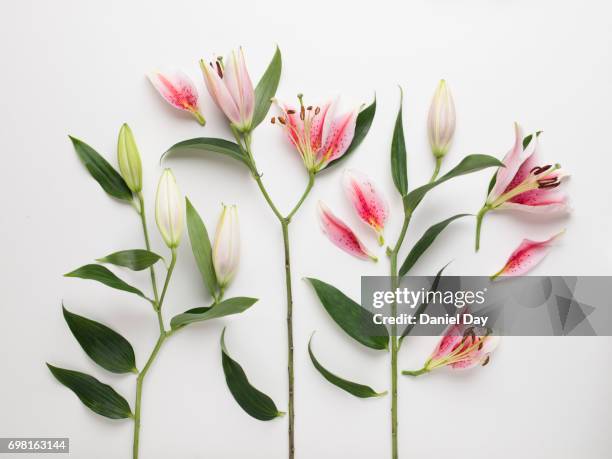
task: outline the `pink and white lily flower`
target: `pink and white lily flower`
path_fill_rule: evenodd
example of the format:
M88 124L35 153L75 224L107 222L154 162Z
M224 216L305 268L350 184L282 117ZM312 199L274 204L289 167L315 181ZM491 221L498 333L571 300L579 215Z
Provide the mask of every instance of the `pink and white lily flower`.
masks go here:
M198 106L198 92L193 82L187 75L180 71L166 72L155 71L150 73L148 77L150 81L164 99L170 104L178 109L190 112L203 127L206 123L205 119L200 112Z
M492 210L515 209L535 213L547 214L563 212L568 210L567 195L563 192L556 189L567 175L561 168L559 164L546 164L542 162L537 150L538 134L532 134L527 146L523 149L523 132L519 125L515 123L515 142L513 147L506 155L502 161L505 167L499 167L495 177L495 182L489 193L485 204L478 214L477 218L476 241L476 251L479 247L480 231L483 217L486 213Z
M521 276L527 273L545 258L554 243L565 231L564 230L543 241L535 241L528 239L523 239L518 248L514 250L501 270L495 274L490 278L493 280L499 277Z
M384 243L383 231L389 212L389 207L387 201L379 191L370 178L355 170L345 170L343 178L343 185L347 196L360 219L365 223L375 230L378 236L378 241L381 247Z
M245 133L251 131L255 100L255 96L253 86L246 65L243 51L241 47L237 52L233 50L225 65L223 59L219 57L208 63L200 59L200 64L208 91L216 104L230 121L232 127L241 132Z
M304 106L303 97L299 94L299 109L280 102L275 101L282 112L280 116L272 118L272 123L279 122L285 129L291 141L298 150L309 173L314 174L325 168L328 164L342 156L347 150L353 140L358 113L358 109L341 115L335 116L335 103L328 102L320 106Z
M435 369L447 366L452 369L457 370L463 370L472 368L480 365L485 366L490 361L490 355L498 345L500 340L499 336L492 335L490 330L477 327L468 327L464 325L453 325L448 328L432 354L420 370L410 371L403 371L403 375L418 376L427 373Z
M322 231L326 234L330 241L335 245L346 252L360 259L368 259L375 262L378 260L376 256L372 255L356 235L342 220L335 216L323 202L319 201L318 208L318 215Z

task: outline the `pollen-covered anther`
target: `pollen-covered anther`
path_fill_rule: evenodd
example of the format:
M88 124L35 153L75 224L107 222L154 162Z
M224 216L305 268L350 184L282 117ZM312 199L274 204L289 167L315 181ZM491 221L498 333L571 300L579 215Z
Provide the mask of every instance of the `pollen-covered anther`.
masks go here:
M276 117L272 117L271 120L271 124L275 124L276 120Z
M315 109L315 115L318 115L319 114L321 110L320 107L317 106Z
M559 186L561 182L560 182L559 178L555 177L551 178L538 180L538 186L540 189L553 188Z
M549 164L550 165L541 166L537 166L531 169L530 173L531 173L537 176L548 170L553 166Z
M280 116L278 118L279 123L283 125L286 125L286 119L284 117Z

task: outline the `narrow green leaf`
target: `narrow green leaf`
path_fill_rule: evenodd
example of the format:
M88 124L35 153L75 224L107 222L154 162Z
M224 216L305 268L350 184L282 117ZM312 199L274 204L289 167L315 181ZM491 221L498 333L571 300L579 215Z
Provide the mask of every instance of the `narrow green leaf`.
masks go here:
M128 402L110 386L101 382L89 375L79 372L53 366L47 363L47 366L56 379L62 384L74 392L84 405L96 413L112 419L121 419L128 418L133 416Z
M210 320L230 315L241 313L251 307L259 299L244 297L235 297L223 301L208 308L195 308L178 315L171 319L171 328L176 329L192 323Z
M487 198L488 196L495 185L496 181L497 173L497 171L496 171L491 178L491 179L488 186L487 194Z
M163 161L167 155L186 150L193 150L203 152L212 152L227 156L240 162L250 168L250 163L249 159L244 153L238 144L224 139L216 138L209 138L201 137L187 140L178 143L169 148L162 156L160 161Z
M94 264L87 264L71 272L64 275L66 277L74 277L84 279L95 280L115 289L121 290L136 294L144 298L146 298L144 294L139 290L120 279L106 267Z
M266 421L271 420L284 414L283 412L279 412L273 400L268 396L251 385L242 367L234 360L229 355L224 342L225 329L224 327L221 337L222 365L227 385L233 397L246 413L259 420Z
M530 134L525 137L524 138L522 144L524 150L529 144L530 143L533 136L533 134ZM539 138L540 133L541 135L543 131L540 130L535 133L537 138L538 136Z
M314 366L325 379L334 385L355 396L361 398L379 397L385 395L387 392L378 393L368 386L350 381L335 375L320 364L314 355L311 347L312 341L312 335L308 345L308 351L312 362Z
M406 149L404 136L403 117L402 113L403 109L403 92L400 87L400 105L393 133L391 148L391 168L393 181L401 196L405 196L407 192L408 188Z
M376 109L376 97L371 104L360 111L357 117L353 139L347 150L343 155L329 163L323 170L327 170L332 166L345 159L362 143L369 131L375 115Z
M194 257L203 280L212 297L216 297L219 287L216 276L212 259L212 249L208 233L206 228L196 209L192 205L188 198L186 198L186 216L188 232Z
M282 68L282 61L280 49L277 47L270 63L262 76L255 89L255 101L252 125L253 130L256 127L265 119L271 105L271 101L275 94L279 84Z
M130 343L122 336L110 328L100 323L70 312L62 305L64 317L72 333L88 356L98 364L107 370L116 373L120 373L137 372L136 367L134 351Z
M92 176L108 194L116 198L127 201L131 201L133 197L131 191L119 173L98 153L90 146L84 142L76 138L69 136L69 137L80 160Z
M404 197L404 206L407 212L412 212L416 208L428 191L445 182L453 178L463 175L479 171L486 168L493 167L500 167L504 165L494 157L487 155L475 154L466 156L459 164L446 174L431 183L424 185L413 190Z
M433 225L427 229L420 239L416 242L399 270L399 275L404 276L414 265L421 256L431 245L442 231L452 222L457 219L472 214L458 214Z
M388 331L384 325L374 324L372 313L345 295L339 290L331 285L314 278L306 278L313 287L321 303L336 323L351 337L365 346L378 350L383 350L388 349L389 340ZM366 334L365 324L372 324L367 327L375 333Z
M440 280L443 272L450 262L440 269L433 280L432 285L429 291L433 292L437 291ZM415 325L416 324L408 324L404 329L399 339L399 346L401 346L403 339L411 332ZM425 311L430 303L422 302L416 310L414 316L418 319Z
M144 249L134 249L130 250L127 250L115 252L102 258L95 260L102 263L109 263L114 265L128 268L135 271L140 271L150 267L158 261L162 259L162 257L155 253Z

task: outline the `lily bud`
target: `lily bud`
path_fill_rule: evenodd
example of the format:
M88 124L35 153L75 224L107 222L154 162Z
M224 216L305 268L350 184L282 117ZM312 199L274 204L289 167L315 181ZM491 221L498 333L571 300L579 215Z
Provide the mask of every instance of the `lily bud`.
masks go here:
M156 223L164 241L168 247L172 249L178 247L181 239L185 224L183 202L184 202L174 176L170 169L165 169L160 178L157 191L156 202Z
M213 249L213 263L218 282L222 290L225 288L233 278L237 270L239 263L240 239L237 209L236 205L228 206L223 205L223 210L217 225L215 239Z
M135 193L139 193L142 189L142 169L140 155L132 132L128 125L124 123L120 129L117 148L118 162L121 175L130 189Z
M450 90L446 84L445 80L441 80L435 93L430 108L428 118L428 136L432 152L436 158L441 158L447 153L450 147L454 134L456 122L456 118L454 102Z

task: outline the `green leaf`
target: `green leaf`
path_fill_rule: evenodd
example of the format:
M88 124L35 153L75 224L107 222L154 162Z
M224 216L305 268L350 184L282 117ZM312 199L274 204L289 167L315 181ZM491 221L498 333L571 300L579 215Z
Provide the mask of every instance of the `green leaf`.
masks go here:
M120 279L106 267L94 264L87 264L71 272L64 275L66 277L74 277L84 279L95 280L115 289L121 290L136 294L144 298L146 298L144 294L139 290Z
M160 161L163 161L167 155L175 153L182 150L192 150L204 152L212 152L227 156L238 161L251 168L250 161L248 157L244 153L238 144L224 139L216 138L209 138L202 137L186 140L178 143L169 148L162 156Z
M384 325L374 324L372 317L372 313L345 295L339 290L331 285L314 278L306 278L313 287L321 303L336 323L351 337L365 346L378 350L383 350L388 349L389 340L388 331ZM365 334L365 324L372 324L367 326L374 334Z
M350 381L340 377L334 374L321 365L315 357L311 348L312 339L311 335L308 346L308 351L312 362L314 366L325 379L334 385L355 396L361 398L366 398L383 396L387 393L386 391L379 393L373 390L371 387Z
M224 327L221 337L222 363L224 373L227 385L233 397L246 413L259 420L266 421L271 420L285 414L279 411L271 398L251 385L242 367L234 360L229 355L224 342L225 329Z
M69 137L80 160L92 176L108 194L116 198L127 201L132 201L133 197L131 191L122 177L103 157L87 144L76 138L69 136Z
M474 154L467 156L456 166L446 174L434 181L413 190L404 197L404 207L407 212L412 212L416 208L428 191L445 182L453 178L463 175L479 171L486 168L493 167L500 167L504 165L495 158L488 155Z
M431 227L427 229L420 239L416 242L399 270L399 275L404 276L414 265L421 256L431 245L442 231L452 222L457 219L472 214L458 214L449 218L431 226Z
M255 101L252 125L252 130L256 127L265 119L271 105L271 99L274 97L280 81L282 66L281 50L277 47L273 57L265 72L262 76L255 89Z
M207 230L197 211L186 197L186 214L187 226L193 254L205 285L212 296L216 297L219 287L216 276L212 259L212 249Z
M524 150L529 144L530 143L533 136L533 134L530 134L525 137L524 138L522 144ZM541 135L543 131L540 130L535 133L537 138L538 136L539 138L540 133Z
M497 171L496 171L491 178L491 179L488 186L487 194L487 198L488 196L495 185L496 181L497 173Z
M329 163L323 170L327 170L332 166L345 159L362 143L369 131L375 115L376 109L376 97L371 104L360 111L357 117L353 139L347 150L343 155Z
M403 92L400 87L400 105L393 133L391 148L391 168L393 181L401 196L405 196L407 192L408 188L406 153L402 115L403 107Z
M102 258L95 260L102 263L109 263L114 265L128 268L135 271L140 271L150 267L158 261L162 259L162 257L153 252L142 249L134 249L130 250L127 250L115 252Z
M79 372L65 369L53 366L47 363L47 366L56 379L62 384L74 392L81 401L86 406L96 413L112 419L121 419L133 417L130 407L127 401L110 386L101 382L89 375Z
M223 301L208 308L195 308L178 315L171 319L171 328L176 329L192 323L210 320L230 315L241 313L251 307L259 299L244 297L235 297Z
M64 317L70 329L77 340L88 356L98 364L107 370L116 373L120 373L137 372L134 352L132 346L126 339L116 332L105 325L70 312L66 308L62 306Z
M429 291L433 292L437 291L438 286L443 272L450 262L440 269L433 280L432 285ZM400 347L404 338L411 332L415 325L416 324L408 324L404 329L399 339L399 345ZM422 302L416 310L413 317L419 318L425 311L429 304L430 303Z

